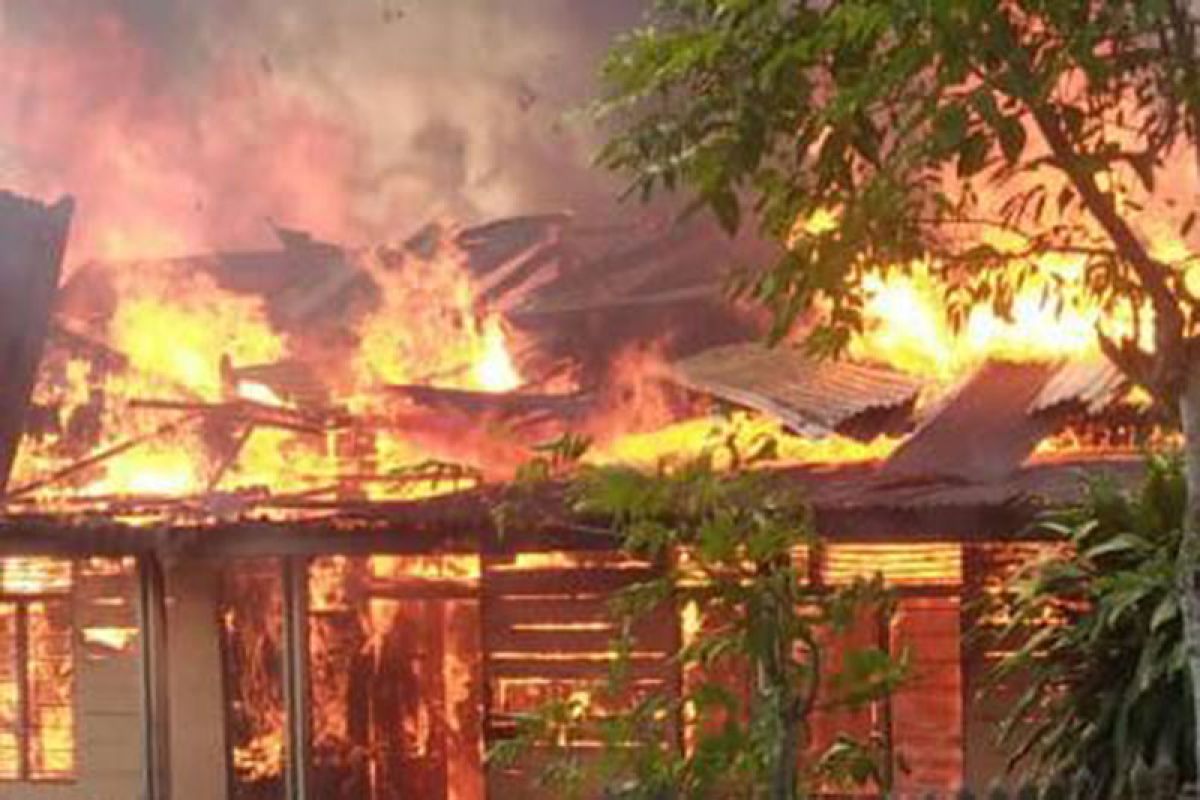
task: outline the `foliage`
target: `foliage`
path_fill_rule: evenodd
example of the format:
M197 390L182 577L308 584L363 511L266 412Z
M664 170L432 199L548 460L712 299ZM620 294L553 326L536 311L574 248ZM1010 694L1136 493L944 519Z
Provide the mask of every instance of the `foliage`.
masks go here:
M802 324L816 353L839 354L865 325L864 308L872 281L893 271L926 269L942 282L951 324L983 303L1007 317L1019 291L1041 289L1048 301L1087 303L1105 312L1097 332L1101 348L1125 375L1149 391L1165 418L1182 423L1192 485L1176 565L1187 659L1194 683L1200 684L1200 298L1185 280L1196 259L1187 243L1197 220L1194 190L1181 176L1200 160L1200 19L1192 0L656 0L647 24L616 44L603 70L607 93L595 110L613 132L599 163L629 177L631 191L643 195L682 190L733 234L750 218L780 252L774 263L740 273L732 289L772 311L775 340ZM1183 246L1161 247L1164 234Z
M1083 298L1129 315L1131 329L1103 341L1111 357L1174 411L1183 380L1198 301L1180 279L1192 256L1167 256L1146 243L1167 224L1185 239L1197 220L1190 197L1170 197L1179 158L1194 159L1200 128L1200 70L1195 21L1187 0L833 0L657 0L648 23L614 47L603 71L607 94L596 110L614 132L598 161L628 176L634 193L685 190L733 233L751 216L781 250L775 264L741 275L734 288L773 310L776 338L817 312L808 343L825 354L839 352L862 325L863 298L871 277L925 260L946 285L952 323L983 302L1006 315L1019 288L1036 285L1063 302ZM1036 256L1050 251L1077 259L1078 273L1057 272ZM1155 347L1142 351L1151 317Z
M650 475L626 468L582 467L572 482L574 510L583 517L608 519L627 556L659 566L654 577L617 593L611 607L621 635L615 644L618 657L602 694L589 700L609 707L606 715L589 715L589 704L579 697L555 701L523 721L518 737L493 749L492 762L511 763L528 755L532 746L553 754L543 764L543 779L578 794L593 775L569 745L585 734L606 742L598 772L608 796L632 800L672 798L794 798L808 786L873 782L886 788L889 769L879 744L840 738L823 758L800 759L809 746L807 725L813 713L860 707L884 697L904 677L904 663L873 647L847 653L836 674L822 664L825 642L850 626L866 607L885 613L890 599L878 579L833 588L812 586L797 564L797 552L817 546L804 504L767 475L747 469L716 471L709 456ZM665 606L673 613L698 615L702 622L674 653L673 664L686 677L679 695L639 694L629 680L634 626ZM681 747L680 720L688 718L689 747Z
M1043 526L1065 546L1060 554L1031 566L1013 579L996 609L1009 620L1004 638L1022 644L999 664L996 679L1015 681L1025 692L1005 723L1006 740L1013 746L1014 760L1049 775L1064 775L1082 768L1094 776L1101 796L1120 796L1130 791L1129 778L1148 763L1175 765L1188 780L1195 775L1190 689L1179 602L1174 583L1174 562L1180 543L1186 491L1180 460L1170 455L1149 458L1147 476L1137 493L1124 493L1107 480L1090 480L1085 499L1077 506L1050 514Z

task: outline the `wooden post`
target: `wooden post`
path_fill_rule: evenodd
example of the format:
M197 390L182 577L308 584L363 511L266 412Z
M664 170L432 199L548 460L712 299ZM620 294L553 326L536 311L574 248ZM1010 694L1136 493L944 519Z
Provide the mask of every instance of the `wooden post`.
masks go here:
M880 715L879 730L886 756L883 765L883 775L889 793L893 793L895 789L896 760L893 718L892 699L890 693L878 701ZM892 643L892 616L882 609L876 616L877 632L877 645L885 654L894 655Z
M142 639L141 676L142 680L144 793L147 800L169 800L171 790L169 745L170 733L167 647L165 579L161 563L155 555L147 554L138 557L139 600L139 617Z
M300 557L290 557L283 560L284 688L287 723L286 796L289 800L307 800L310 796L311 759L311 722L309 666L308 559Z
M32 707L31 686L29 676L29 663L30 657L28 607L27 601L18 601L15 606L16 662L17 707L18 729L18 779L24 781L30 780L31 766Z
M0 394L0 496L5 490L24 427L27 406L35 384L44 341L48 330L54 296L57 290L73 206L71 199L64 199L51 207L0 191L0 386L3 390Z
M963 783L969 786L979 778L975 766L978 761L972 726L970 722L980 669L986 664L985 657L979 651L978 643L969 641L968 634L977 627L977 601L983 596L985 573L982 548L975 544L964 544L962 548L963 558L960 609L960 641L959 658L962 672L961 683L962 723L961 731L962 747Z

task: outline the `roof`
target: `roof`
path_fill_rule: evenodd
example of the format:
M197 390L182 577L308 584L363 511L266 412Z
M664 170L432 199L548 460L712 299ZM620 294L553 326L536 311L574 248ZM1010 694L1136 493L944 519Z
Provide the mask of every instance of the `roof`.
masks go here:
M911 437L901 444L884 465L881 474L892 481L907 482L949 478L965 482L990 483L1011 475L1034 451L1039 442L1055 430L1058 421L1045 414L1031 415L1029 411L1059 369L1058 364L988 361L944 398Z
M617 243L610 251L590 258L581 257L586 267L565 271L527 296L524 302L509 309L512 316L521 320L576 314L580 312L644 305L652 306L680 302L693 302L720 297L722 270L732 259L732 251L724 239L699 225L678 225L659 231L635 231L616 237Z
M919 380L888 370L841 361L816 360L794 347L780 346L771 348L756 342L714 348L674 363L670 372L672 379L683 386L775 417L792 430L800 435L823 436L836 432L864 434L867 439L898 423L907 423L923 384ZM873 413L875 424L857 425L853 423L869 423L863 418Z
M1029 413L1034 414L1069 408L1081 410L1089 414L1097 414L1120 398L1129 386L1129 381L1114 364L1103 357L1065 362L1046 383L1029 407Z
M549 550L606 550L617 544L604 525L575 517L562 483L549 483L517 487L493 486L417 501L339 503L297 500L284 510L313 514L305 519L270 520L248 514L226 519L198 518L192 521L135 528L104 512L75 516L0 516L0 553L49 554L86 552L111 554L157 552L236 557L279 554L359 553L502 552ZM965 485L944 482L902 486L887 483L873 464L779 470L778 476L806 494L815 509L817 527L830 541L973 541L1038 538L1038 532L1028 525L1042 507L1078 500L1084 475L1106 474L1123 486L1132 486L1144 472L1141 458L1125 456L1038 461L1021 468L1005 480L985 485ZM502 506L508 510L501 526L494 512Z
M1029 501L1041 506L1069 503L1079 498L1084 477L1107 476L1123 486L1132 486L1144 473L1144 462L1139 456L1124 454L1083 456L1035 458L1015 469L1003 479L987 483L968 483L956 480L934 480L925 482L897 483L875 465L869 465L855 473L841 467L824 474L819 471L797 480L809 488L811 502L818 507L830 510L855 508L893 509L975 507L999 507L1016 502Z

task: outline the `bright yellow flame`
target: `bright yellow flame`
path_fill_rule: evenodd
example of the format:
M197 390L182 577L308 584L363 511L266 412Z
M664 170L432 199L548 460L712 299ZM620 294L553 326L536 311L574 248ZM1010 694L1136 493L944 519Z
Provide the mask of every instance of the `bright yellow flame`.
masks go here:
M483 338L482 350L473 367L474 382L479 389L490 392L502 392L514 390L520 386L521 378L508 350L505 334L499 317L493 314L485 321L482 332Z
M1066 296L1046 282L1032 283L1014 298L1008 318L1002 318L988 304L971 308L958 331L949 324L946 288L924 266L908 271L893 271L886 276L870 275L864 282L867 294L864 332L851 343L850 353L853 358L887 365L910 373L949 383L989 358L1027 361L1098 355L1097 327L1103 318L1107 332L1119 330L1121 321L1103 315L1099 308ZM1080 279L1082 266L1080 261L1047 255L1040 266L1063 281L1068 288Z
M86 644L117 652L126 652L137 638L138 629L134 627L111 627L87 627L82 630L83 640Z
M749 412L737 412L726 418L698 417L667 425L653 432L628 434L599 445L587 454L586 461L598 464L621 464L655 469L659 465L684 462L710 454L719 468L731 466L735 457L744 460L760 451L769 441L774 445L775 455L768 460L775 464L847 463L883 459L894 450L900 440L884 436L867 443L836 435L818 439L810 439L790 434L776 421Z
M295 339L274 328L263 299L225 289L201 269L169 263L101 268L117 299L108 317L96 320L90 334L129 358L131 369L101 370L86 356L71 357L44 375L37 401L46 408L60 409L61 422L94 404L101 436L93 442L66 429L24 447L12 483L19 487L35 484L82 456L114 447L116 453L34 494L38 501L49 502L75 494L89 497L115 495L183 496L205 491L215 475L221 490L261 488L284 492L346 486L360 496L408 498L452 488L446 480L440 486L377 479L379 475L433 458L474 462L482 436L456 438L434 453L425 431L379 421L391 412L378 385L411 383L477 391L508 392L522 385L502 317L482 306L462 252L447 244L428 257L384 249L350 256L350 266L371 278L379 290L378 302L367 308L350 303L347 315L359 336L346 338L353 350L324 353L291 352ZM205 406L235 398L296 412L301 401L286 400L271 384L238 377L224 366L266 366L291 358L316 365L332 406L372 420L350 434L301 434L259 423L243 441L241 425L208 425L198 416L130 402L149 399L197 404L198 413L212 410ZM162 429L174 419L181 423L167 432Z
M461 253L445 248L428 259L406 258L400 265L388 265L386 253L375 254L365 262L382 291L381 307L359 326L360 347L354 365L358 386L365 388L380 384L428 384L449 388L506 392L521 383L508 349L507 337L497 315L486 313L477 306L475 290Z
M158 272L147 269L139 272L136 279L114 269L119 276L117 290L124 293L109 324L109 336L115 348L129 357L134 367L145 375L166 379L209 400L220 400L223 388L220 364L224 356L236 364L268 363L279 359L284 353L283 341L270 325L259 300L223 291L203 273L193 273L186 277L171 271Z
M237 395L243 399L265 405L281 407L287 405L272 388L260 382L242 380L237 382Z
M105 476L87 487L86 493L99 495L124 494L155 496L182 496L194 491L201 485L200 458L194 453L176 446L159 446L151 444L145 447L131 450L123 457L112 460L107 466Z

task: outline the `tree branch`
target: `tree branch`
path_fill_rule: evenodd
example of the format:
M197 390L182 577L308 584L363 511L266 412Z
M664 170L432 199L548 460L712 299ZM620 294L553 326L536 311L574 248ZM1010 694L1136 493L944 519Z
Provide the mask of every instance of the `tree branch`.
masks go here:
M1008 92L1009 96L1026 107L1054 156L1054 162L1070 181L1090 214L1108 235L1121 258L1129 264L1150 300L1155 313L1155 350L1153 367L1144 385L1171 408L1180 391L1186 372L1185 321L1177 300L1170 287L1170 270L1166 265L1154 259L1125 220L1120 216L1110 196L1102 191L1063 127L1057 113L1046 99L1027 92ZM998 54L1025 86L1035 86L1029 53L1016 36L1007 17L1001 12L997 24L1006 44Z

